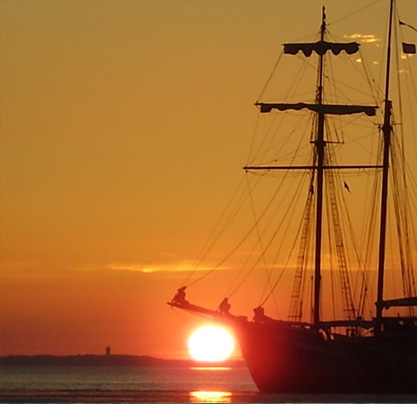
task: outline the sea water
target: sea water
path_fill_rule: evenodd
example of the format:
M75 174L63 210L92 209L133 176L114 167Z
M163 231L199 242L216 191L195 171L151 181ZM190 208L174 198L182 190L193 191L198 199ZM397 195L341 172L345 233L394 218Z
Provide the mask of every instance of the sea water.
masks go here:
M0 368L0 402L234 402L234 398L256 394L256 388L250 377L248 370L244 367L151 367L117 366L106 367L100 366L5 366Z
M207 403L211 402L224 403L339 403L391 403L402 402L417 403L417 396L358 396L334 395L330 396L261 394L257 390L246 367L153 367L117 366L107 367L69 366L0 366L0 403L53 403L57 402L78 403L119 403L136 402L151 403L162 402L177 403L181 402L194 403Z
M107 367L99 366L95 367L79 366L7 366L0 369L0 390L19 390L23 391L38 390L103 390L188 391L199 390L256 391L256 388L250 377L249 373L245 367L232 368L228 367L151 367L117 366Z

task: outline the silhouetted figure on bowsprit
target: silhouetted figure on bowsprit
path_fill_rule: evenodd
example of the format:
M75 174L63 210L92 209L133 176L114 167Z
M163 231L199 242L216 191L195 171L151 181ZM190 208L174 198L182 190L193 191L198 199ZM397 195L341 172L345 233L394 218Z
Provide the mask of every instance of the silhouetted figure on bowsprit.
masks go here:
M231 307L230 302L229 304L228 299L226 296L222 301L219 306L219 312L223 314L229 314L229 311Z
M179 304L179 305L188 303L189 302L185 299L186 295L186 291L185 293L186 286L182 286L184 287L179 288L177 292L174 297L173 296L172 303L174 303Z
M258 321L260 322L264 321L266 317L264 312L264 308L261 306L259 306L253 309L254 315L254 321Z

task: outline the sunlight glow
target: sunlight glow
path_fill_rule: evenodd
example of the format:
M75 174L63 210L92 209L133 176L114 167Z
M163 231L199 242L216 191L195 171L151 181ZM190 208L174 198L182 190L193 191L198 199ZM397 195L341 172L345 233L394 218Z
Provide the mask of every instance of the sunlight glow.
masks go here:
M229 367L221 366L213 366L209 365L211 366L200 366L192 367L189 369L200 371L229 371L233 368Z
M231 392L213 391L194 391L190 393L190 403L231 403Z
M229 358L233 352L235 345L233 336L226 329L222 327L209 325L199 328L191 334L188 340L188 347L190 356L197 361L218 362L223 361Z

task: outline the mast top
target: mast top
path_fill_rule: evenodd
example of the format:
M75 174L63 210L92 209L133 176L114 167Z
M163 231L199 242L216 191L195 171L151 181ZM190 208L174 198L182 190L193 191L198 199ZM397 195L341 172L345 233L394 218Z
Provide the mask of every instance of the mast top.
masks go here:
M340 42L329 42L324 39L326 31L326 13L324 5L322 8L322 21L320 29L320 40L316 42L312 43L284 43L284 53L294 55L301 51L305 55L303 56L309 57L314 52L320 56L324 55L327 51L331 51L334 55L338 55L343 51L350 55L359 51L359 43L355 42L344 43Z

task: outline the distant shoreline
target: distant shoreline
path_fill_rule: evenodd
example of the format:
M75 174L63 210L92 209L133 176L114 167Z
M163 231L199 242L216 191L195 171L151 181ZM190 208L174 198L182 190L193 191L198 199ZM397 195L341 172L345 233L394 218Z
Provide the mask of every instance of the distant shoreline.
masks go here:
M238 359L229 360L222 362L199 362L189 359L165 359L148 356L124 355L95 355L91 354L83 355L78 355L59 356L51 355L12 355L0 357L0 366L126 366L149 367L197 367L201 366L208 367L245 367L244 360Z

